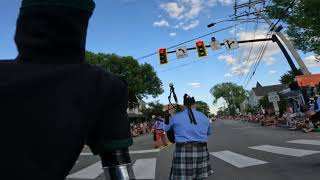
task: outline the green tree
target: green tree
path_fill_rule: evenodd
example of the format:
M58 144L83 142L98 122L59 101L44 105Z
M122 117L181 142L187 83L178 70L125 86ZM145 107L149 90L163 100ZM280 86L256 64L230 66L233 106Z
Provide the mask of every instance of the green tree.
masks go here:
M264 96L261 100L260 98L259 105L259 107L263 107L264 109L269 108L273 106L273 103L269 102L268 96Z
M269 102L268 96L264 96L261 100L260 98L259 104L259 108L261 106L265 109L273 107L273 103L271 102ZM286 110L287 104L287 100L280 94L278 94L280 98L280 102L279 100L278 103L280 113L282 113Z
M207 115L211 112L210 111L208 104L202 101L196 101L196 109L201 112L205 114L206 115Z
M297 74L298 72L298 74L302 74L302 72L299 68L298 71L296 73L294 72L291 70L282 75L279 81L283 84L287 84L287 85L291 84L295 82L295 77Z
M282 75L279 81L283 84L289 84L293 83L295 79L295 75L294 75L293 71L288 71L288 72Z
M142 113L148 117L149 118L150 118L153 116L151 115L160 116L164 117L165 116L165 112L163 110L164 107L163 104L159 103L159 101L154 101L156 102L152 102L148 103L148 107L142 110Z
M86 58L89 63L100 66L103 68L125 80L128 84L129 94L129 105L132 104L137 103L138 99L141 99L149 95L156 97L163 93L162 84L161 80L158 77L156 73L151 65L146 63L144 64L139 64L137 60L132 57L128 56L124 57L114 54L110 54L98 53L98 54L91 52L86 52Z
M320 5L320 1L318 0L273 0L272 5L268 7L268 13L271 18L277 19L281 19L288 25L287 32L288 36L293 40L296 47L297 48L305 52L315 52L316 54L320 54L320 13L319 9ZM288 9L286 8L291 7Z
M218 99L221 98L223 98L226 102L229 108L232 109L239 108L241 103L246 99L247 94L246 90L244 90L242 86L237 86L239 85L229 82L224 83L218 84L211 88L210 92L213 97L214 97L214 102L212 103L216 104ZM235 107L233 107L233 104L235 104Z

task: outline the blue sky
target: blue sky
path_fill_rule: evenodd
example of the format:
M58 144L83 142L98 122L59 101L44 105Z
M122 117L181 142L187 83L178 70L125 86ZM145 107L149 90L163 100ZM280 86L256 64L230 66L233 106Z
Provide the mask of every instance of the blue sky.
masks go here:
M87 39L87 49L94 52L113 53L123 56L131 56L138 58L156 51L162 47L168 47L204 34L235 24L234 22L221 23L208 30L206 26L210 23L229 18L234 12L232 7L235 0L112 0L96 0L96 8L90 21ZM199 60L194 51L190 51L188 58L176 59L175 54L169 54L169 63L165 65L159 65L157 55L139 61L143 63L151 63L163 83L165 93L156 99L163 103L167 103L169 83L174 83L180 102L184 93L195 96L197 100L205 101L210 105L212 110L223 104L222 100L215 106L211 105L213 100L209 92L210 88L216 84L229 81L242 85L246 75L256 56L261 43L254 43L248 63L246 61L251 44L242 44L238 50L229 51L224 48L214 51L207 49L209 56ZM263 85L277 84L281 75L290 69L287 62L276 45L270 42L259 66L255 74L245 89L253 88L258 80ZM0 13L0 17L4 17L0 23L0 59L7 59L16 57L17 53L13 39L15 28L16 19L19 11L20 1L16 0L3 0ZM213 35L221 42L226 38L252 39L254 23L245 23ZM320 73L320 64L313 63L314 55L299 52L312 73ZM265 38L268 26L260 22L254 38ZM193 47L195 41L181 46ZM208 43L211 36L200 39ZM156 100L149 97L146 101ZM247 0L238 0L239 3Z

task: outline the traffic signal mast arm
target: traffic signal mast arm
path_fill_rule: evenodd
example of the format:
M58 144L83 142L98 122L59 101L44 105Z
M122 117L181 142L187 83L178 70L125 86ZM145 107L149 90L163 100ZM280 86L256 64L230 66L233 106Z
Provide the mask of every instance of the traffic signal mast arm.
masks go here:
M272 38L265 38L263 39L259 39L247 40L237 41L239 45L240 44L244 43L257 42L268 41L272 41ZM187 48L187 50L196 50L196 47L191 47L193 48ZM166 52L169 54L174 53L176 53L175 49L174 51L170 51ZM204 47L208 48L212 46L211 45L207 45ZM223 46L226 44L224 43L220 43L221 46Z
M258 39L247 40L237 41L238 44L247 43L255 42L270 41L276 42L284 55L287 61L293 72L295 72L296 75L300 75L293 61L287 51L281 43L279 39L278 39L276 35L273 35L272 38L268 38ZM194 50L198 49L195 47L191 47L193 48L187 48L187 50ZM175 51L169 51L168 54L177 52ZM223 46L226 44L224 43L220 43L221 46ZM205 47L210 47L210 45L206 45ZM214 36L213 38L215 39Z

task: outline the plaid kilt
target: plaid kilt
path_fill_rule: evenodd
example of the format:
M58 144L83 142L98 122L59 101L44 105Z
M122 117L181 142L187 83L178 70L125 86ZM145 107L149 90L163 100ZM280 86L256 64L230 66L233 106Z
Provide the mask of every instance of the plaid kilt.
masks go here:
M210 165L210 158L206 144L201 145L197 144L189 144L179 145L177 144L175 149L170 176L170 180L202 180L213 174L213 172Z

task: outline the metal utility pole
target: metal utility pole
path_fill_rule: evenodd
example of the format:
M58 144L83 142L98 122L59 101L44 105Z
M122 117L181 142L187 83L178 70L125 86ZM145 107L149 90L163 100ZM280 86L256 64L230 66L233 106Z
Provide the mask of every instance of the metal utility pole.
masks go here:
M276 35L280 38L287 47L290 52L295 59L299 66L301 70L304 75L308 75L311 74L310 72L297 52L292 44L284 35L284 34L279 31L275 31ZM261 13L262 11L257 8L255 4L264 3L266 2L263 0L259 0L257 1L253 1L235 6L233 7L236 9L247 7L252 8L258 13L255 13L256 16L260 16L263 19L271 26L273 25L272 21L265 15L262 13ZM276 29L275 27L274 29Z
M277 43L277 44L283 53L286 58L288 63L295 75L301 75L293 62L285 47L283 46L281 42L276 35L272 35L272 41Z

